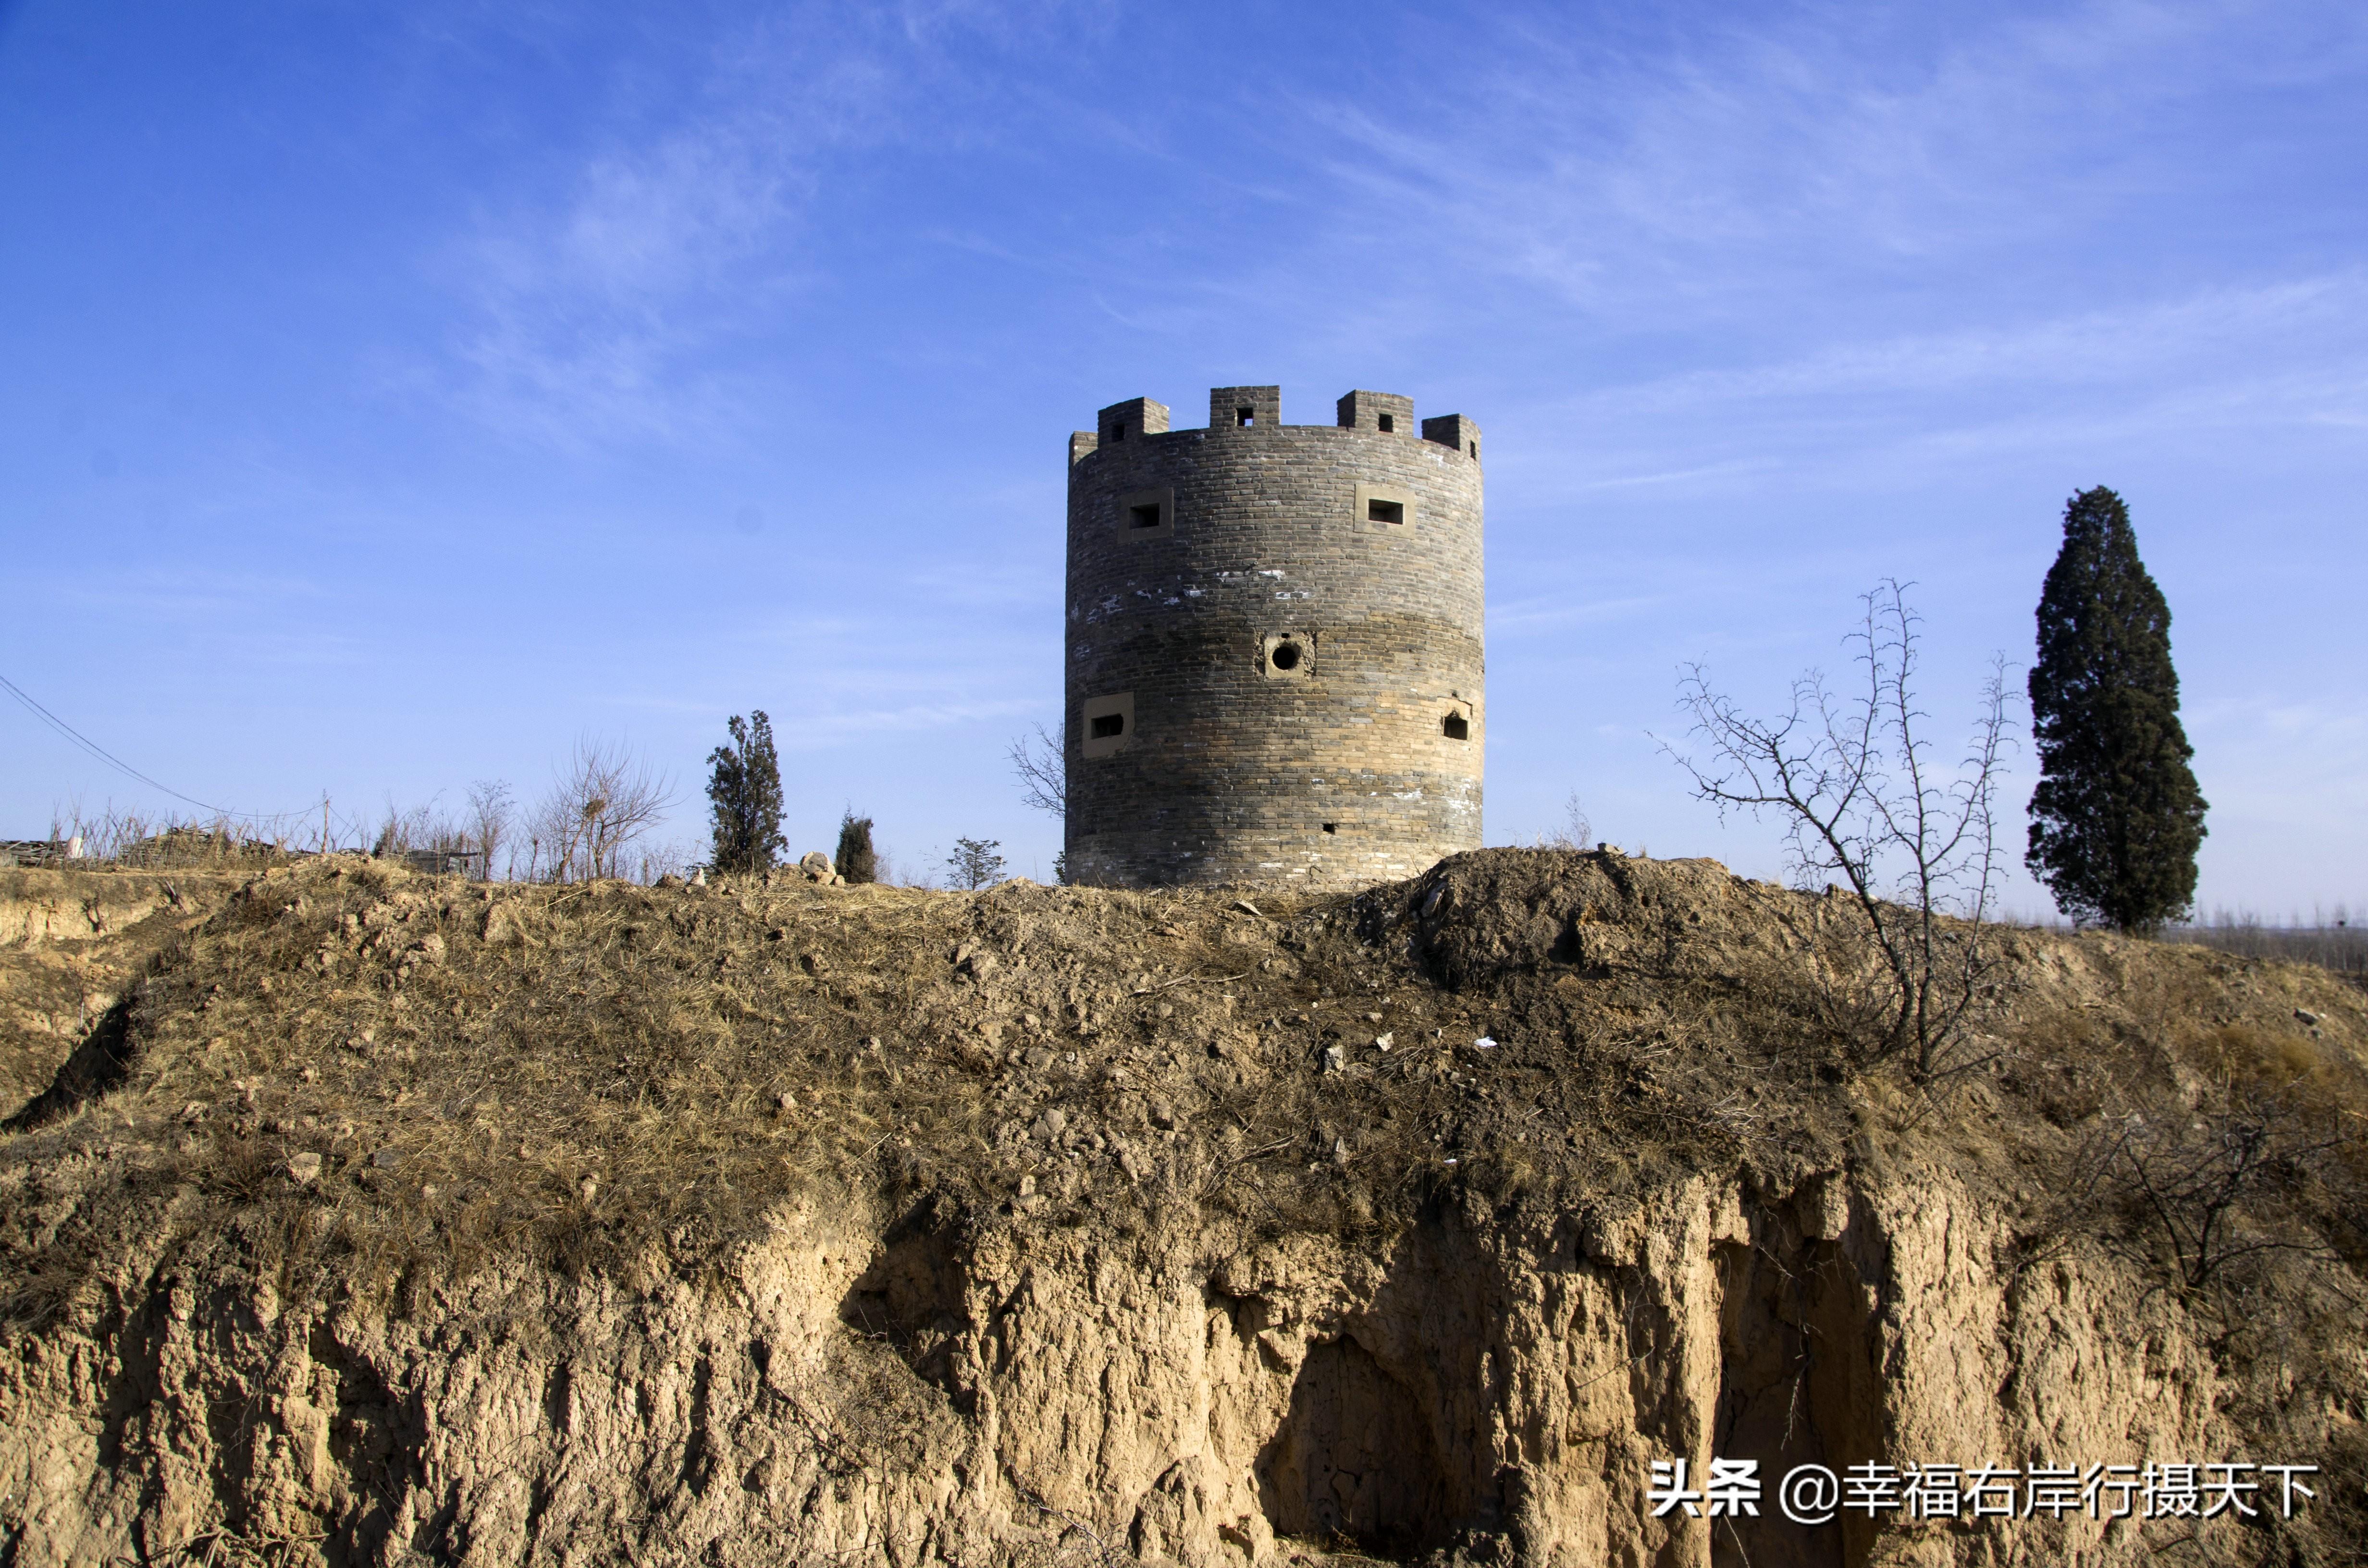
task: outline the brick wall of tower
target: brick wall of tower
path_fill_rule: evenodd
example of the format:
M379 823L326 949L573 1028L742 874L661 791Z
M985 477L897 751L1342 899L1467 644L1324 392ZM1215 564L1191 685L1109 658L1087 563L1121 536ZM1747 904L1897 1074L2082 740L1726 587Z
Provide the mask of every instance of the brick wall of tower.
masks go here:
M1269 389L1220 389L1227 420L1207 429L1160 431L1135 415L1121 442L1107 435L1140 401L1104 410L1097 436L1071 442L1065 642L1066 861L1075 881L1099 885L1231 883L1342 888L1410 875L1480 842L1485 721L1481 486L1476 426L1456 419L1457 443L1424 438L1405 399L1359 392L1354 425L1289 426L1261 416L1244 428L1230 412ZM1131 698L1130 725L1121 741L1092 743L1087 710ZM1273 651L1281 638L1296 639L1303 659L1287 673ZM1373 406L1406 412L1388 434L1376 428Z

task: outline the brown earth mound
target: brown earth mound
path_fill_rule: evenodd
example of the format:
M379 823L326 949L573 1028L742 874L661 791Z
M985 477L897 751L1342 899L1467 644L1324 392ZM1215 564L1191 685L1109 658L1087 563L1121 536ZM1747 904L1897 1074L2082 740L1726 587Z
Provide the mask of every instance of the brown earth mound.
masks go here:
M483 888L347 859L261 875L112 952L145 971L0 1141L0 1526L8 1560L432 1561L1348 1562L1361 1553L1482 1562L2135 1562L2185 1539L2214 1561L2358 1561L2367 1376L2358 1352L2364 998L2325 972L2108 937L2004 932L1998 989L1938 1082L1871 1055L1847 910L1694 862L1495 850L1454 858L1415 882L1337 900L1005 886L976 895L806 886ZM1714 1454L1793 1463L2318 1462L2319 1496L2294 1517L1785 1522L1647 1517L1650 1461Z

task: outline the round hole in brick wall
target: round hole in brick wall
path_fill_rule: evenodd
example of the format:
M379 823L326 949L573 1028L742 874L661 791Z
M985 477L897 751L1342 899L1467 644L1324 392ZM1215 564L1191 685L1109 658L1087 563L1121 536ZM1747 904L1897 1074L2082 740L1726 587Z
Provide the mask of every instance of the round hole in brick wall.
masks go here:
M1276 668L1285 671L1292 670L1298 667L1304 658L1304 651L1294 642L1286 642L1278 644L1269 656Z

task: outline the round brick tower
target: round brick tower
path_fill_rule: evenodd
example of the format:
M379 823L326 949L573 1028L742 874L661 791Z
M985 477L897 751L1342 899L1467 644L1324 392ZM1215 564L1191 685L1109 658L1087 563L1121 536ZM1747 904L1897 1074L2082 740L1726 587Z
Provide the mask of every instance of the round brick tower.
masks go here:
M1340 398L1334 426L1283 426L1277 387L1214 388L1207 429L1169 430L1166 406L1140 398L1102 409L1096 430L1072 436L1068 510L1065 693L1066 866L1072 881L1108 887L1229 882L1338 889L1414 875L1446 855L1480 846L1485 713L1480 434L1460 415L1414 421L1411 399L1358 391Z

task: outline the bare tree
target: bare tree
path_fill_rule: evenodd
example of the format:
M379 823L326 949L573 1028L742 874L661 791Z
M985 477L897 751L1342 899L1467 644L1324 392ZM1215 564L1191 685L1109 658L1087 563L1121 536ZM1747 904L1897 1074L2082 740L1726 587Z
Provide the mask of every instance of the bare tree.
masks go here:
M1577 793L1574 790L1565 801L1565 821L1558 826L1540 835L1534 843L1537 848L1568 851L1580 851L1592 847L1592 824Z
M390 798L372 842L372 857L405 862L415 869L439 874L457 870L465 875L481 854L473 812L479 803L473 788L471 795L472 815L460 818L438 808L435 799L426 805L403 810ZM498 803L507 811L507 800Z
M1936 763L1916 727L1926 718L1914 693L1919 619L1907 604L1903 584L1891 579L1862 597L1863 624L1849 637L1859 676L1854 694L1835 692L1814 669L1793 681L1789 711L1773 722L1752 718L1711 687L1703 665L1686 667L1679 699L1708 754L1702 761L1663 747L1691 777L1697 797L1727 812L1773 813L1784 824L1793 872L1804 888L1842 878L1886 980L1888 1018L1875 1053L1908 1051L1920 1079L1975 1064L1946 1060L1995 981L1997 960L1986 924L1996 904L2000 867L1995 832L1995 796L2007 733L2005 660L1995 657L1964 756L1952 771Z
M494 879L495 857L507 838L516 806L508 784L500 780L478 780L470 786L467 794L470 833L475 851L482 857L481 879L488 881Z
M534 854L530 873L560 882L618 877L628 864L626 851L655 826L673 802L667 779L654 773L624 745L586 737L578 741L567 766L537 812L530 825Z
M2279 1092L2235 1091L2223 1103L2190 1109L2178 1105L2151 1119L2135 1110L2075 1156L2074 1168L2088 1167L2082 1193L2102 1187L2140 1221L2157 1258L2186 1291L2202 1291L2233 1263L2265 1252L2321 1250L2305 1227L2293 1223L2277 1199L2299 1188L2327 1191L2343 1179L2328 1156L2360 1141L2307 1107L2305 1093L2291 1085Z
M373 858L403 860L413 849L428 847L435 835L435 826L429 806L416 807L407 812L398 808L390 793L381 822L370 851Z
M1065 818L1065 771L1062 746L1040 723L1032 726L1032 733L1014 737L1007 753L1014 772L1019 780L1023 804L1059 818Z

